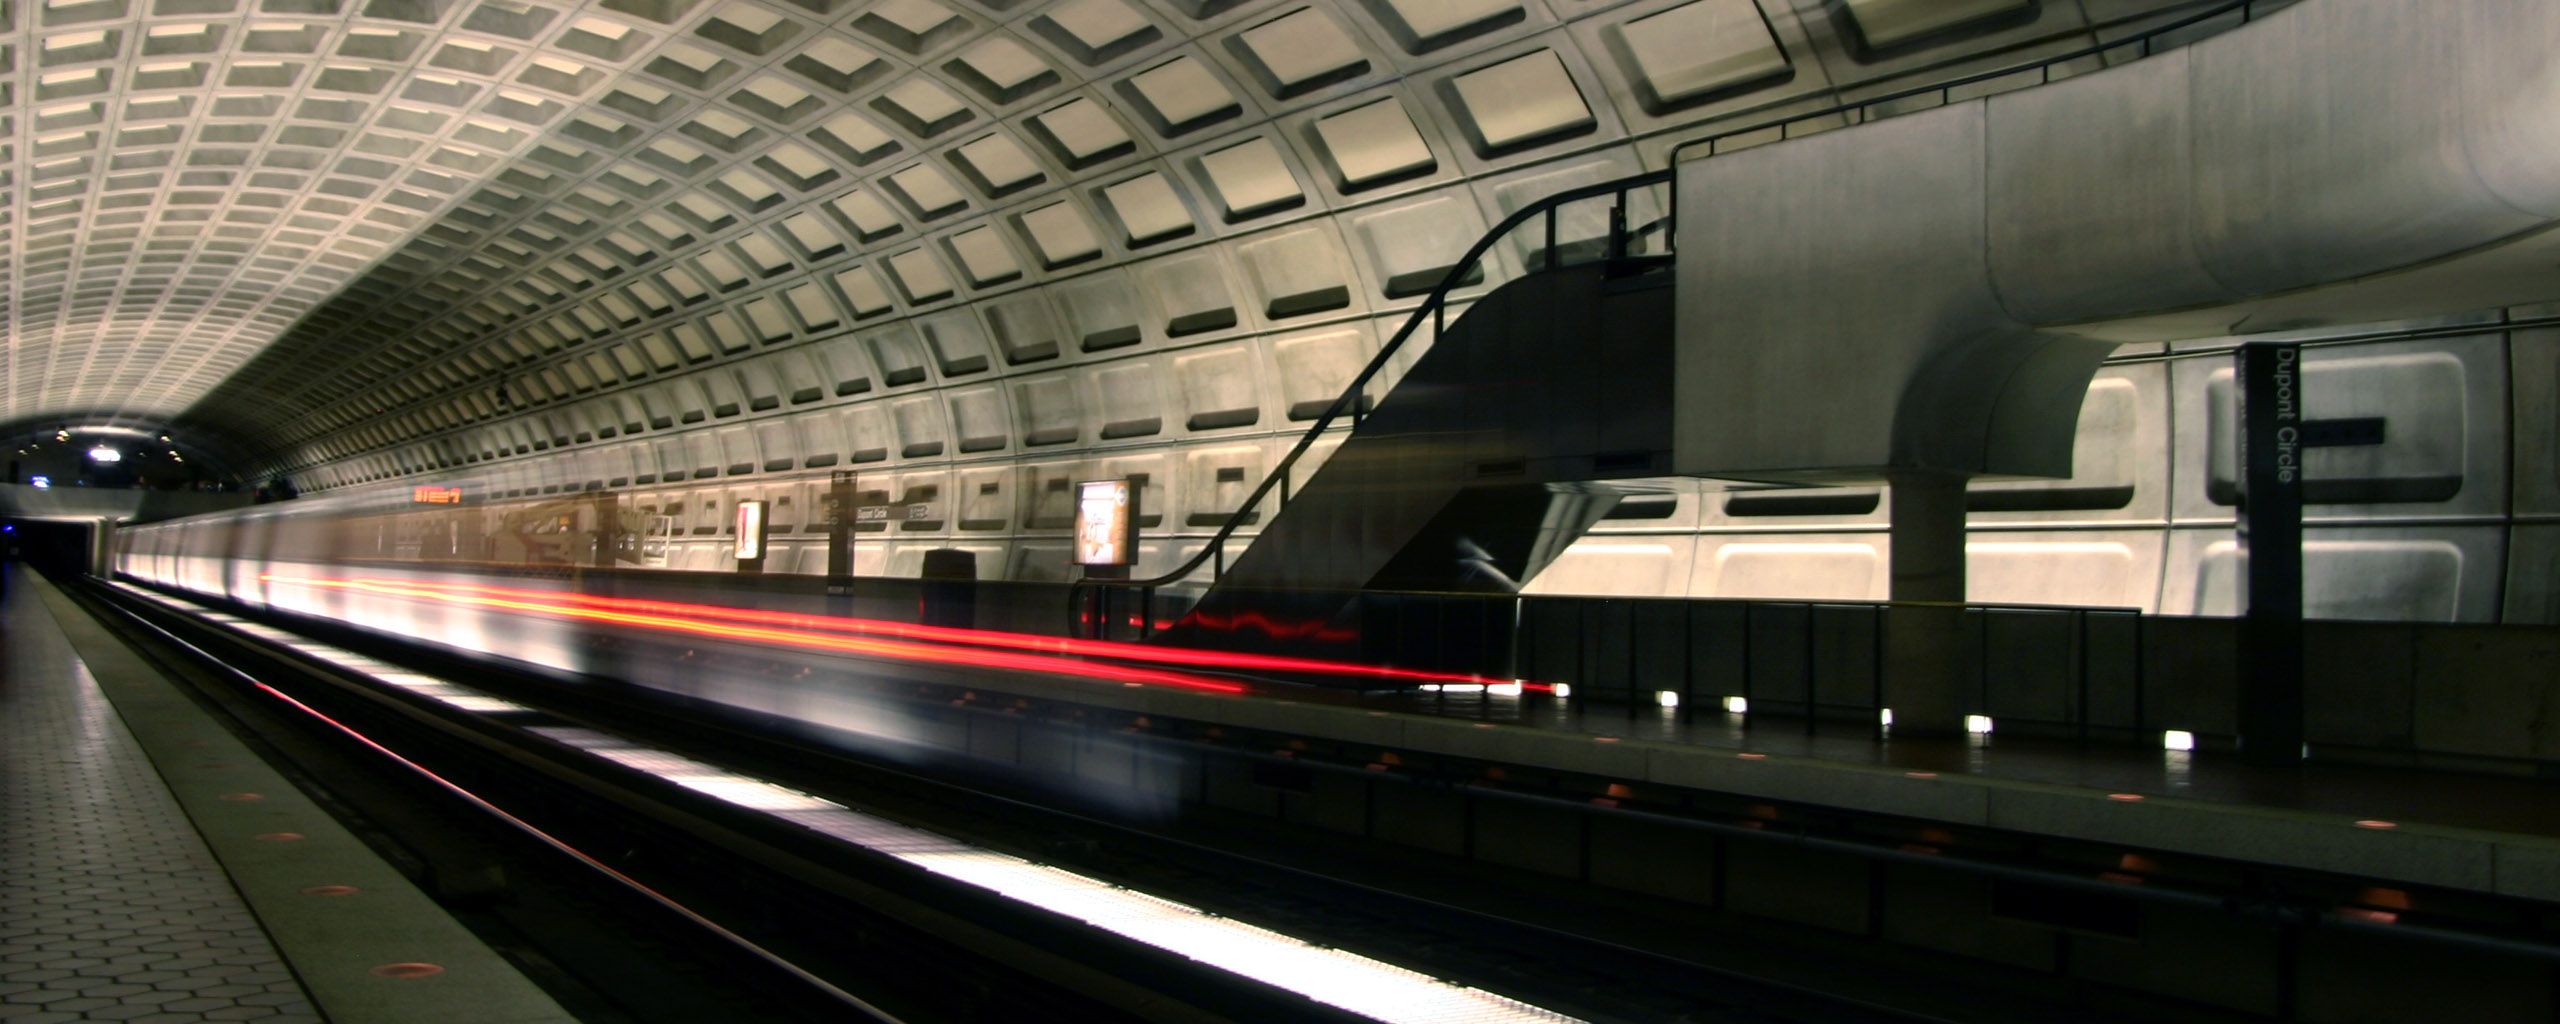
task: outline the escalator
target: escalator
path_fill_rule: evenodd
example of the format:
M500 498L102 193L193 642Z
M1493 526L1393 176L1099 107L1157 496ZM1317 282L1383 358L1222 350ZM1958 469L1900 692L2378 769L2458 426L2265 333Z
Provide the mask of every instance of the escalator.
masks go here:
M1512 593L1610 511L1626 492L1612 481L1665 476L1671 456L1672 264L1663 257L1627 257L1531 273L1493 290L1457 319L1283 508L1166 637L1166 642L1227 648L1359 655L1358 594L1377 591Z
M2226 337L2251 330L2439 315L2547 300L2558 199L2535 127L2551 117L2512 84L2553 81L2560 16L2543 10L2510 23L2493 7L2422 14L2381 0L2269 5L2281 16L2253 22L2258 3L2238 0L2124 40L1683 142L1662 171L1568 191L1514 213L1474 247L1205 547L1171 574L1107 585L1100 597L1137 590L1139 635L1165 622L1168 643L1365 657L1362 605L1401 592L1512 594L1646 479L1676 476L1812 486L1892 486L1893 600L1947 603L1964 596L1965 488L1973 480L2069 477L2081 398L2115 344ZM2401 23L2478 49L2498 75L2443 82L2421 47L2359 52L2347 43ZM2335 90L2425 98L2369 106L2405 127L2342 136L2317 130L2324 97ZM1529 270L1455 316L1449 291L1478 273L1495 245L1516 243ZM1559 210L1610 201L1600 256L1559 241ZM1371 392L1382 367L1428 323L1434 343L1389 394ZM2259 85L2283 102L2231 106L2198 85L2207 70ZM1332 423L1346 416L1354 430L1294 494L1292 471ZM2363 210L2458 210L2375 232ZM1255 543L1230 559L1237 525L1270 515ZM2481 174L2448 169L2434 155L2457 142ZM1648 201L1674 210L1663 222L1629 230ZM2367 150L2389 154L2390 175L2337 171L2373 161ZM2290 154L2314 144L2340 157L2311 168ZM2356 59L2300 61L2303 47ZM1116 628L1125 618L1108 609L1085 620ZM2206 25L2260 27L2193 38Z

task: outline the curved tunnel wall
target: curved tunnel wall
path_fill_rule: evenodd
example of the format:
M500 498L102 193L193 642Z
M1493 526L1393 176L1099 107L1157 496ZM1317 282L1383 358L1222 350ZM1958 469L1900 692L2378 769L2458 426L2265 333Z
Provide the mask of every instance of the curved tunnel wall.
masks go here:
M2385 337L2316 346L2307 353L2306 392L2313 415L2385 419L2386 445L2312 452L2313 502L2308 508L2309 611L2318 618L2560 622L2560 306L2396 326L2434 336ZM2234 580L2229 341L2131 345L2097 376L2081 408L2072 478L1976 483L1971 525L1971 598L1978 601L2135 607L2171 614L2230 614ZM1878 601L1886 596L1885 494L1874 487L1721 490L1701 481L1664 478L1629 500L1530 584L1529 592ZM1226 446L1204 447L1193 467L1167 453L905 468L863 480L902 497L928 486L958 497L952 517L862 538L859 571L914 576L927 548L973 550L983 575L1055 580L1067 575L1067 506L1049 484L1132 471L1197 471L1189 484L1150 478L1149 499L1159 520L1145 532L1142 571L1167 567L1194 549L1225 511L1184 494L1220 495L1210 456ZM821 573L825 535L808 525L826 471L743 475L621 489L617 499L638 506L682 505L672 567L726 572L726 503L748 497L782 502L770 571ZM567 470L574 452L525 458L513 475L428 476L538 494L547 481L591 475ZM1252 480L1227 484L1230 504Z
M1115 199L1086 185L1040 189L1011 205L919 225L894 201L900 235L814 259L775 229L811 210L843 240L841 185L748 214L711 189L734 222L600 286L550 316L490 316L492 379L510 391L506 409L477 392L393 404L386 424L332 428L382 413L354 404L311 419L305 451L340 453L302 467L303 479L348 488L368 479L472 479L496 493L624 482L635 503L686 502L716 532L706 497L783 496L808 509L817 478L864 455L865 486L906 498L928 488L951 505L946 519L866 545L864 571L911 572L926 546L974 547L983 572L1033 578L1063 573L1065 538L1055 486L1079 477L1145 473L1157 517L1146 546L1150 565L1162 565L1227 515L1281 443L1284 419L1350 374L1399 305L1396 264L1375 247L1411 243L1414 268L1445 259L1498 211L1577 182L1630 172L1670 141L1622 143L1586 133L1484 160L1443 92L1417 91L1414 74L1399 83L1338 86L1342 95L1378 91L1397 96L1442 171L1364 193L1343 193L1281 117L1221 136L1271 138L1317 213L1280 211L1225 225L1204 165L1137 158L1171 187L1194 233L1141 246L1097 229L1105 256L1054 271L1032 264L1030 226L1010 213L1063 201L1094 225L1117 225ZM2097 392L2132 386L2148 410L2131 447L2088 418L2121 402L2104 396L2083 412L2083 460L2094 436L2136 453L2136 495L2120 508L1983 513L1977 528L2019 527L1995 554L2037 544L2130 565L2126 572L2080 573L2038 556L2021 573L1975 570L1989 597L2210 609L2202 549L2186 562L2179 537L2204 537L2220 506L2171 515L2171 468L2192 428L2171 429L2170 371L2128 364L2101 377ZM1480 54L1550 39L1599 45L1560 58L1594 114L1630 134L1820 89L1806 81L1921 64L1961 43L2017 38L2034 26L1997 20L1877 56L1811 2L1802 13L1772 11L1781 46L1801 57L1797 80L1652 115L1655 86L1624 77L1633 57L1606 44L1610 29L1699 4L1636 4L1498 32L1439 50L1445 65L1491 66ZM1651 568L1611 576L1613 591L1761 595L1770 575L1701 569L1736 538L1823 557L1882 529L1875 515L1730 516L1692 495L1667 519L1613 521L1541 586L1589 589L1573 559L1634 532L1672 540ZM2501 469L2470 472L2449 515L2424 502L2341 503L2333 513L2378 523L2472 517L2497 541L2461 544L2460 594L2498 593L2517 578L2522 599L2415 602L2404 614L2466 618L2526 615L2549 586L2547 515L2560 504L2532 496L2522 469L2510 507L2483 511L2480 496L2506 487ZM2503 463L2506 443L2485 410L2518 395L2518 460L2533 410L2496 359L2468 358L2456 413L2466 471ZM960 236L989 226L1027 270L1022 280L982 288L958 270ZM1825 558L1788 556L1778 574L1795 596L1862 596ZM881 263L905 251L938 260L953 294L919 305ZM719 569L718 545L708 537L683 542L685 564ZM1220 38L1283 9L1257 5L1203 33ZM2099 553L2109 531L2160 537ZM757 251L786 265L768 277L745 272ZM815 567L806 539L784 542L801 568ZM857 289L888 308L858 320ZM2175 406L2201 424L2207 403L2196 397ZM1359 28L1374 9L1327 10ZM1811 550L1788 549L1807 532L1824 536ZM2452 399L2424 398L2435 423ZM2049 3L2035 17L2068 17Z
M636 50L629 77L676 99L670 113L642 119L600 86L588 121L564 112L557 130L580 141L537 151L462 207L329 314L313 317L194 414L256 425L284 445L275 464L324 487L446 468L724 420L724 412L879 404L859 425L919 434L885 446L891 462L941 441L948 456L988 457L991 422L1040 422L1004 454L1268 433L1292 407L1325 397L1391 319L1495 216L1547 192L1657 164L1673 130L1830 95L1848 83L1927 71L1996 48L2008 59L2089 42L2089 14L2073 3L1975 3L1960 11L1881 0L1765 6L1739 0L1633 3L1233 3L1144 5L1088 0L988 15L963 7L919 56L902 56L877 19L848 5L842 26L786 14L768 51L741 57L729 30L749 10L673 4L644 40L727 58L738 81L694 85ZM978 50L1010 41L1056 74L1000 103L962 73ZM754 67L813 91L820 107L783 118L729 89ZM905 82L947 85L956 125L904 125L893 113ZM1114 9L1137 47L1063 50L1052 35ZM832 80L811 59L853 43L882 58L862 85ZM1151 118L1175 76L1196 87L1196 119ZM1086 160L1059 154L1067 123L1119 143ZM858 119L887 138L877 156L828 145ZM580 136L589 120L632 124L625 142ZM1563 223L1568 242L1601 230L1593 209ZM713 147L706 119L759 129ZM2111 3L2104 27L2167 3ZM817 156L824 170L787 177L798 156ZM998 150L1020 177L987 177ZM1500 253L1489 274L1508 277L1519 253ZM879 446L850 437L846 458Z
M2436 5L2340 0L2295 6L2248 28L2121 68L1684 167L1680 227L1683 358L1678 469L1700 475L1856 483L1910 470L2052 474L2084 390L2076 380L2033 394L2029 370L2087 346L2129 340L2192 339L2462 312L2559 297L2554 91L2560 83L2560 10L2492 3ZM2315 452L2308 472L2319 529L2309 543L2312 613L2356 618L2539 619L2551 614L2546 460L2508 441L2548 432L2549 400L2535 388L2547 336L2487 329L2477 338L2320 353L2306 385L2313 417L2374 415L2396 425L2381 448ZM2235 568L2229 523L2230 419L2224 357L2174 359L2167 371L2122 366L2097 382L2079 416L2082 484L1976 491L1975 599L2129 605L2227 613ZM1658 584L1674 591L1882 597L1880 540L1828 537L1802 543L1693 546L1691 579ZM1871 515L1836 493L1729 497L1721 505L1820 532ZM2154 416L2176 425L2163 445L2103 429L2124 389L2151 390ZM2092 476L2157 479L2158 512L2098 498ZM2022 528L2035 521L2079 524L2084 533L2033 543ZM2119 537L2094 536L2107 520L2144 526ZM2158 461L2129 475L2126 451Z
M1697 475L1847 481L1912 470L2052 475L2084 375L2108 341L2182 339L2458 312L2560 298L2551 266L2560 214L2560 107L2560 10L2544 5L2333 0L2290 7L2246 28L2119 68L1682 167L1680 228L1683 355L1678 470ZM2081 374L2039 372L2078 362Z
M2305 406L2313 417L2382 417L2388 438L2382 446L2310 452L2306 599L2313 617L2442 621L2560 622L2560 396L2560 331L2548 325L2558 306L2425 321L2427 337L2390 337L2417 324L2381 328L2379 338L2312 347L2306 355ZM2130 345L2098 373L2081 406L2071 478L1976 483L1969 520L1969 596L1974 601L2138 607L2170 614L2232 614L2238 566L2233 545L2234 437L2229 338ZM1531 592L1876 600L1886 597L1886 504L1882 487L1717 491L1693 481L1662 481L1663 496L1627 505L1531 585Z

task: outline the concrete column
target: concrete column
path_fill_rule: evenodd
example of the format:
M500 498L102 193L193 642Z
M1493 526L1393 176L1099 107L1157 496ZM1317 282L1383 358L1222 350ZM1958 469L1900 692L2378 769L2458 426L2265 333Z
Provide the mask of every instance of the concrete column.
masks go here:
M1884 704L1893 710L1895 734L1959 735L1970 706L1972 673L1969 669L1961 606L1966 596L1965 525L1965 476L1952 473L1897 473L1890 481L1890 599L1897 603L1888 617L1884 649ZM1929 602L1921 607L1900 602Z
M615 553L619 536L619 521L617 504L610 491L597 491L590 498L590 514L593 519L594 546L590 562L594 569L610 570L616 567Z

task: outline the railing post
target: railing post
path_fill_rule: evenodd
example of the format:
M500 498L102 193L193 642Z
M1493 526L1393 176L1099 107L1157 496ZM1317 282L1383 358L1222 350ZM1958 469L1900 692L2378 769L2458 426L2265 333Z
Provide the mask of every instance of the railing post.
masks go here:
M1807 737L1814 736L1818 727L1819 683L1817 664L1819 646L1816 635L1817 607L1808 601L1805 605L1804 636L1804 650L1806 709L1804 732Z
M1989 708L1989 688L1991 647L1990 640L1992 608L1985 606L1978 611L1979 619L1974 656L1976 663L1976 690L1972 707L1975 713L1986 713Z
M1556 270L1557 262L1555 254L1558 242L1558 212L1559 204L1550 204L1545 212L1545 244L1540 256L1541 269Z
M1648 687L1645 677L1639 672L1638 645L1634 636L1643 606L1641 601L1629 601L1628 630L1629 635L1625 647L1624 677L1633 692L1631 696L1643 694ZM1681 706L1672 709L1675 722L1681 720L1687 713L1684 700Z
M1754 704L1755 693L1753 684L1754 678L1752 616L1753 604L1746 599L1741 605L1741 678L1739 687L1747 709ZM1746 710L1743 721L1743 728L1747 733L1751 728L1756 717Z
M1680 621L1682 648L1679 664L1678 683L1684 718L1695 718L1694 706L1698 698L1696 650L1698 628L1694 619L1696 605L1684 602L1680 611Z
M2134 728L2138 736L2145 728L2146 724L2147 648L2147 630L2145 617L2137 610L2134 623L2133 666Z
M1891 608L1889 604L1872 605L1873 620L1870 632L1871 701L1868 726L1872 740L1880 742L1885 739L1881 711L1885 706L1884 688L1885 644L1885 632L1889 627Z
M2085 744L2090 738L2090 712L2089 705L2091 660L2090 643L2090 609L2082 608L2073 610L2077 620L2077 633L2076 637L2078 689L2076 713L2079 739Z

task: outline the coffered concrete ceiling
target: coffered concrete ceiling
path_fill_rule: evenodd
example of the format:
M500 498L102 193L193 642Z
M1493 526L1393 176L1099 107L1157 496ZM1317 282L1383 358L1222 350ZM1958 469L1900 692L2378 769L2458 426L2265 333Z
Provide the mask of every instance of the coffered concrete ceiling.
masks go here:
M193 419L252 439L272 453L335 437L327 455L626 385L675 365L1045 283L1414 191L1514 173L1504 205L1647 162L1632 151L1543 176L1520 169L1830 88L1829 51L1883 53L1855 75L1896 71L1895 46L1967 24L2061 42L2102 15L2075 2L1811 0L598 0L37 0L11 4L0 50L1 271L6 273L0 424L68 414ZM1428 274L1452 255L1354 235L1363 275ZM1286 252L1244 261L1256 284L1287 291ZM1424 232L1435 251L1472 234Z

